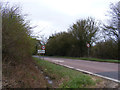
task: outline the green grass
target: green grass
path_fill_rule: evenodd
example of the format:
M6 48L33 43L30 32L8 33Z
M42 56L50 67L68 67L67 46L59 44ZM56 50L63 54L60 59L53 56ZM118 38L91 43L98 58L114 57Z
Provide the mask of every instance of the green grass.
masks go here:
M104 59L92 58L79 58L82 60L89 60L94 61L105 62L118 63L120 63L120 61L118 60L108 59Z
M59 87L62 88L82 88L91 86L95 85L96 81L95 81L89 76L80 72L67 68L65 68L65 67L54 64L47 61L41 60L38 58L34 58L39 66L43 71L45 73L50 77L53 79L57 80L58 81L63 80L63 81Z
M71 57L59 56L51 56L54 57L63 58L72 59L83 60L92 61L105 62L116 63L120 63L120 60L109 59L105 59L93 58L81 57Z

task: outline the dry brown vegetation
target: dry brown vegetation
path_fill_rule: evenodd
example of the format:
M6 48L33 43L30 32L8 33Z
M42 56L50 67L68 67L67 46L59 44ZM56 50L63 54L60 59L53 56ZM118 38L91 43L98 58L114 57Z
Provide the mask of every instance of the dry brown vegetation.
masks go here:
M35 65L32 59L33 58L28 58L24 60L25 61L21 63L21 64L9 62L10 63L3 62L3 78L2 76L3 80L3 88L46 88L47 86L46 87L47 83L46 80L44 78L43 74L41 74L39 70L35 68Z

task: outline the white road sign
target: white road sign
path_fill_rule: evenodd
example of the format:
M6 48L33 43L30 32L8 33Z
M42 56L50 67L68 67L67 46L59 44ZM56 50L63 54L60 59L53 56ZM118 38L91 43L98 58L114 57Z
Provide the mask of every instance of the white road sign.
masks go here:
M45 53L45 50L38 50L38 53Z

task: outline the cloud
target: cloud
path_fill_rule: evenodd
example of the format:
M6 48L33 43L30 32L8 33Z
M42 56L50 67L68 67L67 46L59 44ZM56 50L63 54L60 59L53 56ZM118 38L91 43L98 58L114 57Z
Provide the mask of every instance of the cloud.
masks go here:
M71 25L79 19L84 18L91 16L99 20L104 20L106 19L105 15L109 7L110 2L116 2L120 0L10 0L10 2L12 2L17 3L21 5L23 9L23 13L26 14L30 15L28 16L32 23L32 25L37 25L37 27L33 29L35 33L40 31L40 34L46 34L44 35L48 36L55 32L66 31L69 27ZM9 0L4 0L7 1Z

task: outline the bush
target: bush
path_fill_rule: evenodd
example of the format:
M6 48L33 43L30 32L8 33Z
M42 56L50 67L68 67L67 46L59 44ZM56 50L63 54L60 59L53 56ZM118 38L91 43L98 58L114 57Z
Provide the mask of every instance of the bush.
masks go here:
M2 16L2 47L3 59L4 61L6 57L12 58L13 59L20 60L31 55L33 50L34 42L30 35L30 29L32 29L29 24L29 22L25 21L25 19L24 15L21 14L20 11L19 7L14 6L12 7L9 6L9 4L5 4L7 5L2 6L4 5L1 6Z

